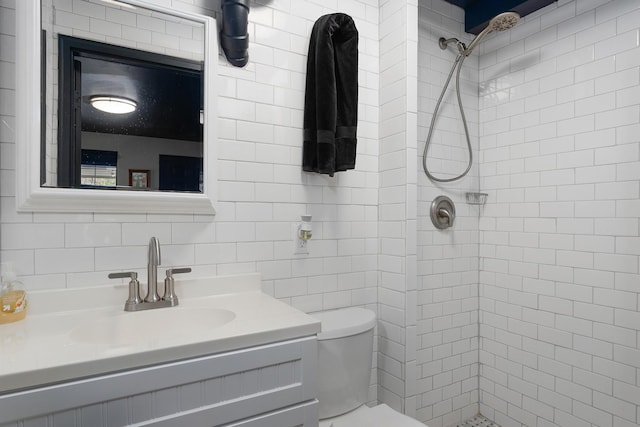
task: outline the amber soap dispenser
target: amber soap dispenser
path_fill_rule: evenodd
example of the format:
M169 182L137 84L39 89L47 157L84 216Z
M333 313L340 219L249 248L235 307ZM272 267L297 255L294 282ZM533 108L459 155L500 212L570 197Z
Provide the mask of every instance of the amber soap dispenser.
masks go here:
M26 292L22 283L16 280L16 275L12 266L8 263L2 263L2 281L0 291L0 324L9 323L21 320L25 318L27 305Z

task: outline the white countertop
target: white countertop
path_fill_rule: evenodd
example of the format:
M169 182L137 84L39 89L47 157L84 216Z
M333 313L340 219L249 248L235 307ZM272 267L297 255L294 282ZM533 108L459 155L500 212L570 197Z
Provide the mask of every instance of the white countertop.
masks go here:
M129 328L128 322L141 312L133 313L125 312L123 308L128 292L126 284L92 288L34 292L28 294L29 305L26 319L14 323L0 325L0 394L41 385L226 351L317 334L320 330L320 322L296 309L261 292L259 274L233 276L221 276L212 278L176 281L176 291L181 303L176 307L153 309L153 319L160 319L152 338L142 329L136 333L141 339L125 341L113 339L119 332L106 330L114 319L114 329L125 325ZM210 329L198 325L198 331L175 328L179 318L186 310L199 315L215 309L228 310L235 315L228 323ZM90 342L74 339L80 327L90 331L94 323L101 325L103 332L91 337ZM167 335L156 333L169 325Z

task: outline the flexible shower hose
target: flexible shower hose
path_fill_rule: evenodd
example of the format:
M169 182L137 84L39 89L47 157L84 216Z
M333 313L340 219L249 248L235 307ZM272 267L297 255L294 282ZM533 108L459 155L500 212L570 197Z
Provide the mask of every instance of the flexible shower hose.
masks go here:
M423 154L423 169L428 178L437 182L451 182L463 178L469 171L472 165L473 156L469 133L466 119L460 93L460 74L463 62L466 57L464 53L465 49L464 44L458 44L459 53L454 62L445 84L436 105L432 116ZM433 134L434 126L440 106L451 80L453 74L457 66L456 79L456 91L459 108L465 133L469 156L469 161L467 167L463 173L453 178L437 178L429 172L427 165L427 155Z

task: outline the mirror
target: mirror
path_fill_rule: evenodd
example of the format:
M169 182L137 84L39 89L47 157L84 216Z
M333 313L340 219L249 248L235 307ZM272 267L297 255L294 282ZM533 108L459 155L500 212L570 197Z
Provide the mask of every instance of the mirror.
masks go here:
M217 42L213 18L176 11L138 0L77 0L73 2L55 0L24 0L16 3L17 35L16 129L17 151L16 189L17 209L22 211L101 212L214 213L215 185L215 69L217 62ZM97 109L100 103L116 99L129 104L133 111L117 114Z
M43 185L78 188L95 188L176 191L202 191L202 126L199 114L204 114L202 102L202 61L194 61L72 37L58 33L58 108L48 109L56 112L58 132L45 147L52 149L57 145L57 156L40 156L44 163L47 158L58 159L49 168L42 166L44 170L50 169Z

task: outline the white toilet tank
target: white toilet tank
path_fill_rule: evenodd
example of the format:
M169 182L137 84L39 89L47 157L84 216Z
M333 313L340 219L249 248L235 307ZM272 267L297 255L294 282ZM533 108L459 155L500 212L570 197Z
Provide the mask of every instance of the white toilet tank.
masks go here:
M321 321L321 331L318 335L318 383L319 417L321 419L337 416L352 410L367 402L371 374L373 347L373 329L375 325L375 313L367 309L353 307L342 309L313 313L310 315Z

